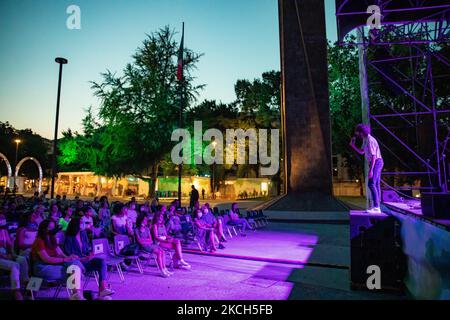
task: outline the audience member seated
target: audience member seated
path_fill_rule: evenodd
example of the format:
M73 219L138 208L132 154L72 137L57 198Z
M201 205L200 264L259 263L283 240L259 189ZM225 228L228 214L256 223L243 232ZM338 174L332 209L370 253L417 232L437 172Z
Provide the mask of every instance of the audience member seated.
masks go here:
M96 214L95 210L91 207L84 207L82 212L84 213L82 217L81 218L81 223L85 225L85 229L91 239L96 238L101 234L100 229L95 227Z
M246 228L253 230L253 228L245 218L241 218L239 215L238 210L237 203L233 203L229 215L230 219L230 223L231 225L235 225L240 227L241 234L242 236L246 236L245 232Z
M108 201L106 197L102 197L100 200L100 207L98 215L99 222L99 226L102 230L102 236L108 238L110 237L111 231L111 215Z
M82 270L84 268L76 255L67 256L56 243L55 234L56 227L55 223L49 220L44 220L39 226L37 237L32 247L31 257L32 263L33 275L48 280L64 281L68 278L67 268L72 265L76 265ZM82 288L70 289L71 293L70 300L84 300L82 293Z
M16 233L16 250L18 254L25 257L29 257L31 250L31 248L37 236L38 225L36 222L37 216L35 212L33 212L26 215L22 215L20 223Z
M59 224L59 220L61 216L61 214L58 205L55 203L54 203L50 206L50 210L48 215L48 219L52 220L56 224L58 225Z
M164 221L165 223L167 222L169 217L168 218L168 213L167 208L164 204L163 206L160 206L159 210L163 216L164 217Z
M218 237L220 242L225 242L226 242L225 236L224 236L222 220L215 217L208 203L206 203L202 208L202 212L203 214L201 218L209 227L214 228L215 232L216 233ZM219 245L219 249L224 249L224 246L220 243Z
M101 205L99 200L98 197L94 197L93 201L91 203L92 208L97 212L99 211Z
M114 291L110 289L106 281L107 275L107 266L105 260L101 258L95 257L85 229L85 224L82 223L80 218L73 218L70 222L67 230L63 248L64 252L67 256L76 256L84 267L83 272L90 272L94 271L98 273L99 277L99 297L102 298L114 294Z
M193 232L193 224L191 216L188 214L185 208L181 208L181 212L178 208L177 213L179 216L183 235L185 235L185 242L187 242L187 238L188 234Z
M214 228L210 227L203 219L202 221L202 215L203 215L202 211L197 209L194 212L195 215L194 222L198 230L198 232L197 236L209 246L209 248L210 252L214 252L218 250L217 249L215 243L215 237Z
M12 289L13 293L16 300L24 300L21 291L21 284L25 287L28 280L28 264L26 258L22 256L15 255L13 243L6 228L6 219L4 215L0 215L0 270L4 270L10 273L11 291Z
M191 221L187 222L183 216L183 211L180 210L176 211L174 205L170 205L169 210L168 216L168 220L166 223L166 227L168 234L177 237L182 237L186 243L188 242L189 234L192 230L192 225L193 225Z
M155 213L159 210L158 209L159 204L157 200L155 199L153 200L152 200L150 208L152 213L154 214Z
M154 243L149 226L149 221L147 217L143 212L138 217L136 223L136 227L135 232L136 242L139 244L140 248L144 253L155 254L158 267L163 277L170 277L173 273L168 270L166 266L165 257L165 252L159 246Z
M136 225L136 222L138 214L136 210L136 202L132 201L130 201L127 206L127 215L129 223L131 223L133 227Z
M152 210L151 212L150 201L148 200L146 200L144 204L140 206L140 212L145 214L149 219L152 219L153 215Z
M128 223L128 218L126 214L127 209L126 208L123 204L119 202L120 203L116 203L113 209L114 210L114 214L111 219L112 221L112 228L111 230L113 235L127 235L131 237L133 236L133 231L131 227L130 223Z
M19 211L17 210L17 206L15 201L13 200L11 201L9 201L9 203L6 208L7 208L6 213L6 220L9 222L18 222L19 220Z
M42 204L35 205L33 209L36 216L36 220L35 221L37 225L41 225L39 224L44 220L44 216L45 208Z
M75 197L75 202L74 215L80 217L84 215L83 210L84 206L84 202L83 201L78 198L80 197Z
M67 229L70 221L72 217L73 212L73 208L72 208L69 206L64 209L62 217L59 219L58 224L63 232L66 232Z
M175 254L173 255L173 259L174 267L177 268L189 269L192 267L188 263L184 261L182 251L181 244L179 240L172 237L168 235L164 223L164 218L162 213L163 212L159 211L155 213L153 220L152 231L154 238L155 242L160 246L165 249L171 249L175 250Z

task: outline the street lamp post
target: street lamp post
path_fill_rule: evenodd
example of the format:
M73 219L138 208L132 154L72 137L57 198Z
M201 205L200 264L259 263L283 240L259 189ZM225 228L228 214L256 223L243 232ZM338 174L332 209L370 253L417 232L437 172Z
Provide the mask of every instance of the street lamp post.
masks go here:
M13 186L13 192L15 195L16 191L16 169L18 161L18 151L19 145L21 142L21 140L19 139L15 139L14 141L16 144L15 160L14 169Z
M215 199L215 170L216 162L215 159L213 163L212 178L212 198ZM214 152L216 152L215 147L216 149L217 143L216 141L213 141L212 144L214 148Z
M63 65L68 63L68 60L64 58L59 57L55 59L55 62L59 64L59 78L58 82L57 101L56 111L55 128L53 145L52 162L52 169L51 192L51 199L55 198L54 197L54 188L56 172L56 164L57 142L58 128L59 120L60 98L61 91L62 73Z

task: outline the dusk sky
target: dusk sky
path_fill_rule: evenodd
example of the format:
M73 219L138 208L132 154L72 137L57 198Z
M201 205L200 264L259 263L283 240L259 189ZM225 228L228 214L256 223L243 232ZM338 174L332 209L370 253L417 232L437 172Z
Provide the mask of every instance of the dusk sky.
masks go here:
M47 138L52 138L54 129L58 67L54 60L58 55L67 58L70 63L64 67L60 120L60 132L69 128L80 131L83 110L91 105L96 109L100 103L92 94L89 82L101 80L99 74L108 69L120 73L146 35L168 24L180 32L181 22L185 22L185 45L191 49L205 54L198 65L198 82L207 85L201 94L199 102L205 99L215 99L228 103L235 99L234 84L237 79L254 79L266 71L280 69L279 54L278 8L277 0L66 0L0 0L0 37L1 41L0 60L0 121L8 121L18 129L29 128ZM81 8L81 30L69 30L66 26L67 17L66 8L73 3ZM326 6L328 39L336 41L336 25L334 13L334 0L325 0Z

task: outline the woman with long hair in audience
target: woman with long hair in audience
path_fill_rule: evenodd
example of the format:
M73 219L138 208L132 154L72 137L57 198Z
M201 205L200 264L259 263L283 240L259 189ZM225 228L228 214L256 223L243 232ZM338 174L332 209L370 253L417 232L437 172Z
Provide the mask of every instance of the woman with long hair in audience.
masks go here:
M52 203L54 204L51 204L49 213L48 218L57 224L61 216L61 214L58 206L57 203Z
M83 270L88 272L93 271L97 272L99 276L99 297L102 298L114 294L114 291L110 289L106 281L107 275L107 266L105 260L94 256L94 253L86 232L85 227L80 218L73 218L70 222L67 230L63 248L66 255L71 256L77 256L84 268Z
M173 273L168 270L166 266L165 255L164 250L154 243L149 226L149 221L147 217L143 212L138 217L136 223L136 227L135 231L136 241L139 245L141 250L146 253L155 254L158 267L163 277L170 277Z
M37 237L32 247L31 257L33 265L33 275L48 280L55 280L62 281L68 278L67 268L73 265L78 266L82 271L84 267L75 255L66 256L57 243L55 238L56 224L50 220L44 220L39 226ZM72 289L70 299L73 300L84 300L81 287Z
M22 215L19 223L19 227L16 233L16 251L18 251L19 255L23 256L28 257L31 251L32 246L37 236L38 226L36 222L37 216L35 212L33 212L26 215Z
M13 292L15 300L23 300L23 296L21 292L21 283L24 287L28 281L28 264L26 258L22 256L17 256L14 251L14 247L13 242L6 228L6 218L2 213L0 216L0 270L4 270L9 272L10 279L11 285L11 289Z
M161 211L157 211L153 218L152 232L154 237L155 242L161 246L162 248L175 250L175 255L174 253L173 259L174 267L177 268L189 269L192 267L188 263L184 261L183 256L181 245L180 241L168 235L164 222L164 217Z

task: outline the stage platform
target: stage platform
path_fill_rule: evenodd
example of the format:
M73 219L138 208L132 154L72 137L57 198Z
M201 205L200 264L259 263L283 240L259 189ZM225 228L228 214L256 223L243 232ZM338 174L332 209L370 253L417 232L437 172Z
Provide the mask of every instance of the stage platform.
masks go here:
M237 300L336 299L403 299L403 297L393 294L351 291L349 284L349 225L324 224L270 223L268 227L254 232L249 231L247 237L235 237L225 244L227 248L221 251L225 256L186 254L185 259L192 264L192 271L176 270L173 277L166 279L159 277L152 261L145 270L145 274L141 275L133 270L125 274L126 283L121 283L116 273L111 273L110 281L116 293L113 297L114 300ZM54 291L43 291L38 295L42 298L49 298ZM88 285L88 290L96 290L93 279ZM60 298L67 299L66 294L63 290ZM5 290L0 296L5 297Z
M367 258L367 253L382 263L390 263L389 259L396 259L395 263L403 263L394 247L400 247L404 260L405 273L403 277L403 282L408 294L417 299L433 299L450 300L450 221L430 218L423 215L419 200L409 200L400 202L389 202L382 204L382 214L370 214L363 211L350 211L350 221L352 248L352 263L357 269L360 262ZM394 271L388 270L388 276L394 276L401 266L396 266ZM381 248L381 254L377 256L377 251Z
M409 216L414 217L423 221L444 229L450 232L450 219L445 220L443 219L433 219L429 217L424 216L422 212L421 204L420 200L408 200L401 202L385 202L384 204L385 208Z

